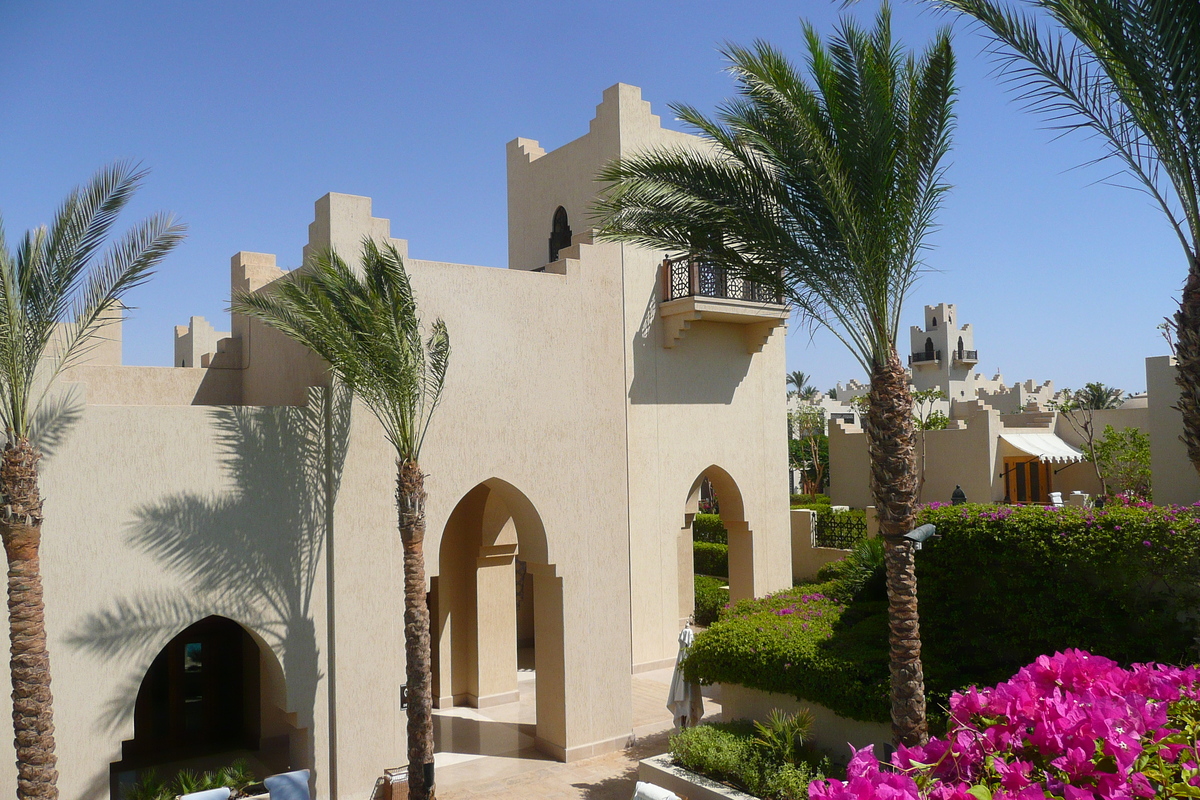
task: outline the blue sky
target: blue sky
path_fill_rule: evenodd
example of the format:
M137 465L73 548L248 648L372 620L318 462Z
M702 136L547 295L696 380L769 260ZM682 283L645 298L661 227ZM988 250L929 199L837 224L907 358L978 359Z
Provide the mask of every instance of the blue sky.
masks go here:
M169 365L172 327L198 314L225 325L229 256L240 249L276 253L282 266L297 267L314 200L329 190L373 196L375 215L391 218L393 235L409 239L413 257L500 266L506 265L504 144L521 135L552 149L584 133L603 89L618 81L636 85L668 123L670 101L710 109L733 92L717 49L721 43L766 39L800 58L801 17L828 34L840 13L870 19L878 4L864 1L847 11L824 0L793 2L428 2L46 2L0 2L0 208L10 241L27 228L45 222L68 191L104 164L122 157L140 160L153 171L127 215L128 224L156 210L174 211L190 225L190 237L128 302L137 308L125 328L125 363ZM956 302L961 320L975 325L981 372L1074 386L1096 379L1131 391L1145 388L1144 357L1167 352L1156 326L1173 308L1186 270L1182 249L1144 194L1098 184L1112 169L1076 167L1100 153L1098 144L1078 135L1059 140L998 84L979 35L960 22L954 26L961 92L949 177L952 184L925 275L908 302L906 324L920 324L922 305ZM792 323L787 367L807 371L821 389L862 373L833 337ZM910 2L894 4L895 29L909 47L924 46L934 29L951 21Z

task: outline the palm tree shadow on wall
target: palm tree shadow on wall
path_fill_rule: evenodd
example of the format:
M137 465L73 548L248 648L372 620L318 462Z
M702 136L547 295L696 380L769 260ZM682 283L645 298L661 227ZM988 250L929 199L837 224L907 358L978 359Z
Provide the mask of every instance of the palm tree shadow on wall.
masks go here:
M164 644L193 623L214 614L228 617L257 633L278 657L286 684L286 707L281 713L294 714L294 728L309 733L301 737L302 752L291 752L290 760L313 768L312 728L321 673L313 606L317 588L324 580L328 522L339 488L350 426L351 393L342 387L331 391L312 389L307 407L214 407L211 421L231 488L223 494L180 493L136 509L127 538L129 546L153 556L167 573L178 577L178 590L115 599L109 608L85 616L67 638L69 645L114 664L149 664ZM122 679L97 723L109 733L128 728L143 672ZM97 777L93 790L102 790L108 775Z

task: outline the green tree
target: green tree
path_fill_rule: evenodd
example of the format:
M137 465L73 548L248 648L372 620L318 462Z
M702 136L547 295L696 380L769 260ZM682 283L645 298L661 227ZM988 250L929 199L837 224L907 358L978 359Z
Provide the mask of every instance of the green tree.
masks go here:
M706 149L660 148L607 166L599 177L608 187L597 207L601 237L685 253L782 292L801 317L826 327L850 349L872 380L866 428L871 459L871 485L887 550L892 665L893 729L897 740L911 744L927 738L912 542L902 536L914 527L917 489L912 403L907 374L896 349L902 306L918 274L925 240L946 189L943 162L951 137L954 59L948 32L943 31L920 57L906 54L892 37L889 8L884 4L872 31L845 18L827 45L811 25L805 26L807 78L768 43L724 48L740 92L710 119L692 107L674 105L673 110L706 141Z
M8 597L18 798L48 800L58 798L50 666L44 622L44 606L39 553L43 520L38 463L43 455L37 443L38 426L48 389L63 370L78 363L96 343L103 327L121 318L120 299L130 290L146 281L162 258L183 239L184 227L168 215L156 215L142 222L105 248L114 224L146 173L127 163L119 163L99 171L89 183L72 191L49 225L27 232L15 250L10 250L0 228L0 417L7 433L0 468L0 493L4 494L0 524L8 565Z
M1152 498L1150 440L1148 435L1135 427L1125 427L1119 432L1111 425L1107 425L1093 449L1094 457L1109 488L1116 493L1130 493L1140 498Z
M318 354L329 363L332 374L364 402L380 422L397 458L396 496L399 532L403 549L406 677L409 696L407 729L410 797L421 800L434 797L430 625L426 596L423 539L425 532L425 491L419 456L432 416L441 397L450 351L447 329L440 319L431 324L427 338L423 337L416 302L400 255L391 244L381 248L369 239L364 241L361 271L350 267L334 251L321 252L312 262L257 293L236 292L231 311L259 319Z
M1101 160L1114 159L1164 213L1186 256L1187 272L1179 307L1170 322L1174 336L1184 440L1191 463L1200 472L1200 102L1200 2L1182 0L1025 0L1027 12L1003 6L993 0L931 0L939 6L960 11L977 20L995 44L1002 72L1021 88L1023 101L1049 116L1057 129L1078 130L1095 135L1106 146Z
M1073 391L1065 389L1059 399L1051 401L1048 405L1049 409L1060 413L1076 433L1082 439L1084 452L1089 458L1101 487L1101 495L1108 495L1109 491L1106 479L1096 455L1096 440L1095 411L1118 408L1121 404L1122 390L1110 387L1098 382L1086 383L1084 389Z
M920 454L918 492L918 498L922 495L924 486L927 460L926 431L937 430L945 429L949 423L949 419L944 412L934 409L934 404L938 401L947 399L946 394L937 387L913 392L914 424L919 433L920 443Z
M789 414L789 458L792 468L801 472L803 481L802 494L818 494L822 492L828 480L828 438L826 434L826 422L824 409L814 406L807 406Z
M794 371L787 374L787 385L792 388L794 393L804 400L812 400L820 394L819 390L809 383L810 377L805 373L801 371Z

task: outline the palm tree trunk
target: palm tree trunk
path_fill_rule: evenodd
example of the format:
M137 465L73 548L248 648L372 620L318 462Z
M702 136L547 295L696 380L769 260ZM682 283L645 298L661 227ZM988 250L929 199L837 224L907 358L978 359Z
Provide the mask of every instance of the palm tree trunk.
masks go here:
M871 467L871 489L884 541L886 577L889 606L889 632L893 738L899 743L909 745L924 744L928 738L920 642L915 569L915 544L902 536L914 528L917 503L917 492L915 436L912 414L913 405L908 376L894 350L887 363L876 366L872 373L866 427Z
M4 504L0 512L0 528L8 563L8 597L11 651L10 669L13 688L13 716L18 774L17 797L21 800L54 800L58 797L50 667L44 620L44 605L39 556L42 520L37 464L41 456L26 438L6 444L0 464L0 489Z
M430 621L427 603L423 542L425 531L425 493L419 464L411 459L398 462L397 490L396 495L403 554L406 679L408 689L407 728L409 779L409 800L433 800L435 794L433 765L432 692Z
M1200 261L1193 259L1178 311L1175 315L1175 322L1177 369L1176 382L1181 391L1178 406L1183 422L1183 432L1181 439L1185 445L1189 459L1195 468L1200 472Z

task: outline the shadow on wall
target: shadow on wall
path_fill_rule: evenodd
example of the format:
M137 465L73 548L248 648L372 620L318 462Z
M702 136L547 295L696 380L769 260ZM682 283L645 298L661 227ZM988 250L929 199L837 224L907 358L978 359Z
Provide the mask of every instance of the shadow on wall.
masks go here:
M717 322L695 321L671 349L663 348L662 322L658 315L659 297L659 281L655 281L655 288L650 294L641 324L631 344L633 368L628 400L634 404L731 404L736 390L748 373L753 354L747 352L741 326Z
M171 638L198 620L217 613L237 621L259 635L281 660L286 689L279 713L293 729L291 762L311 768L315 763L311 730L321 673L313 613L314 589L323 566L327 517L337 496L348 439L351 399L349 391L314 389L306 407L221 407L210 413L232 487L225 495L178 494L137 509L128 537L129 545L155 557L167 573L178 577L178 590L117 599L110 608L84 617L67 639L71 646L129 670L106 705L97 727L110 733L128 728L145 669ZM93 784L97 794L109 784L107 774Z

